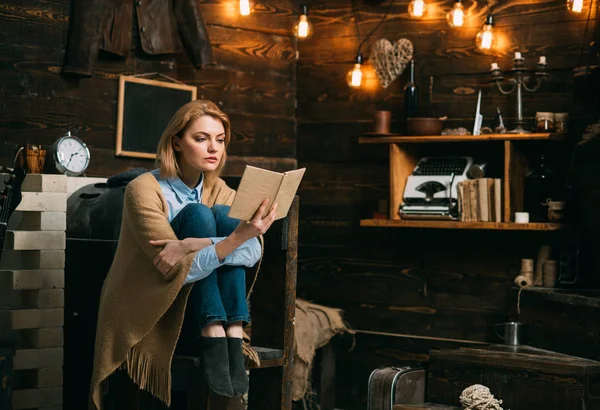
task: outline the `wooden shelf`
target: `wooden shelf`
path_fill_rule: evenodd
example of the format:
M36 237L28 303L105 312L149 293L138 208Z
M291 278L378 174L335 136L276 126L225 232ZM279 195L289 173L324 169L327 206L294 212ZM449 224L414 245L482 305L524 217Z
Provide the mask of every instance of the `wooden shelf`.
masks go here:
M405 228L422 228L445 229L461 229L484 230L531 231L555 231L566 228L563 224L555 223L529 223L525 224L515 223L479 222L444 221L430 220L400 220L378 219L368 219L360 221L360 225L364 227L382 227Z
M454 142L498 141L515 141L538 140L566 140L566 134L537 133L529 134L489 134L474 136L470 135L462 136L443 135L431 136L403 136L399 134L389 134L363 133L364 137L359 137L359 143L364 144L379 144L402 143L419 143Z

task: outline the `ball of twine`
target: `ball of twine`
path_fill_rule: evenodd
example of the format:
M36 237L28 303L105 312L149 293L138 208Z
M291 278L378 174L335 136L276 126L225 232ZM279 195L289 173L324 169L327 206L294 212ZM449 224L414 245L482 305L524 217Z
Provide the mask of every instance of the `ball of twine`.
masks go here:
M464 389L460 397L460 401L464 410L503 410L500 404L502 404L502 400L495 399L488 387L476 384Z

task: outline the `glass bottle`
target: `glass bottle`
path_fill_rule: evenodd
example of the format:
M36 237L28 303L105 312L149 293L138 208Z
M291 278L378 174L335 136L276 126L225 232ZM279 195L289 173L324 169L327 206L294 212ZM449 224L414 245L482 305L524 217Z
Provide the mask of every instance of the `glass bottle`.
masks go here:
M414 59L411 59L409 65L410 63L409 72L410 74L409 81L406 85L404 90L405 92L405 118L410 118L418 116L418 90L417 86L415 82L415 64Z
M524 180L524 211L529 213L529 219L533 222L548 222L548 212L547 201L550 199L557 200L556 196L557 192L556 177L551 169L546 165L545 154L541 153L537 162L533 169L528 173Z

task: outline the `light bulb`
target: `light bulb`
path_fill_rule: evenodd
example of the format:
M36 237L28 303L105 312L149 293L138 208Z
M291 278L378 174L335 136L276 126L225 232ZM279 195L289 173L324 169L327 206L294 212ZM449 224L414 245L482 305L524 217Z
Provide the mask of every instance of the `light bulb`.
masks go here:
M567 0L567 6L569 10L573 13L580 14L583 10L583 0Z
M490 51L496 48L496 36L493 30L493 19L492 15L488 15L488 16L482 30L477 34L476 39L476 45L480 51Z
M464 12L461 0L457 0L454 5L451 11L446 16L448 23L451 27L462 27L464 23Z
M301 14L298 21L294 27L294 33L298 39L304 39L310 37L313 31L312 26L307 17L308 10L306 5L303 5Z
M354 88L358 88L362 85L363 73L361 67L362 61L363 63L362 55L358 54L356 61L352 69L348 72L347 77L347 82L350 87Z
M425 13L426 9L426 4L424 0L412 0L409 4L408 12L411 17L416 18L422 17Z
M248 0L240 0L239 4L240 12L240 13L242 16L246 16L250 14L251 12L251 8L250 1Z

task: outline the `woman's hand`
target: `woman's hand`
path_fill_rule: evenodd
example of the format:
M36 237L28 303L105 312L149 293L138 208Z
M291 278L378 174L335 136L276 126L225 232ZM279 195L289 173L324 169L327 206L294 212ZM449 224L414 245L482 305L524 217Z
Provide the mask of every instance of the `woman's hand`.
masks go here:
M267 209L268 199L265 199L250 221L240 223L233 233L243 239L243 241L262 235L267 232L267 231L274 222L276 215L277 203L274 204L270 212L263 218L262 216Z
M191 250L188 244L185 240L151 240L149 244L159 247L164 247L156 257L153 262L158 269L163 274L167 274L173 266L174 266L186 255L191 252Z

